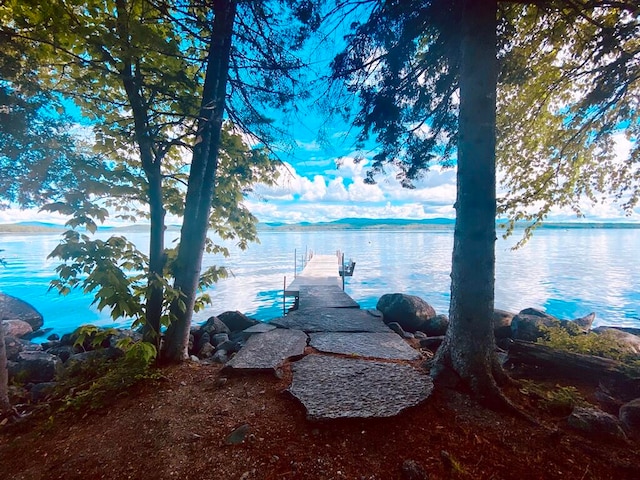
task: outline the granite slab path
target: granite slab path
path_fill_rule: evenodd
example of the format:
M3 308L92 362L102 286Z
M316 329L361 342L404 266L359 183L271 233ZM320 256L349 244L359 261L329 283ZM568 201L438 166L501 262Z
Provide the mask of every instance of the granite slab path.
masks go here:
M381 313L376 310L372 311L368 310L344 308L317 308L315 309L302 309L291 312L284 317L271 320L271 324L284 328L298 329L307 332L390 332L391 330L384 324Z
M302 355L307 344L308 338L306 334L299 330L281 329L277 328L266 332L254 334L247 341L245 345L224 367L229 371L255 372L262 371L276 371L286 359Z
M359 332L355 333L335 332L310 333L310 346L321 352L361 357L392 360L417 360L421 358L421 354L394 332Z
M430 395L433 389L433 383L430 377L410 365L384 362L327 356L314 354L307 356L293 364L293 380L289 390L306 407L308 419L315 420L342 418L354 418L387 417L396 415L406 408L418 405Z
M328 259L315 276L299 276L294 282L298 295L298 309L269 322L270 331L265 327L254 327L245 345L224 367L230 372L272 371L277 372L287 359L292 360L292 381L288 391L305 406L309 419L316 420L342 418L360 418L392 416L427 399L433 390L432 378L418 364L422 354L384 324L382 313L376 310L364 310L333 281L325 281L333 260Z

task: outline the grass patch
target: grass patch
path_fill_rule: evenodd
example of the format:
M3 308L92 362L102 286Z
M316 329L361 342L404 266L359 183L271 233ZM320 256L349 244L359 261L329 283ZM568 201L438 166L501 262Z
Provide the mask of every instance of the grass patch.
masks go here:
M520 392L525 395L533 399L538 407L552 415L566 416L570 414L576 406L589 406L589 404L575 387L556 385L553 389L538 383L528 380L521 380Z

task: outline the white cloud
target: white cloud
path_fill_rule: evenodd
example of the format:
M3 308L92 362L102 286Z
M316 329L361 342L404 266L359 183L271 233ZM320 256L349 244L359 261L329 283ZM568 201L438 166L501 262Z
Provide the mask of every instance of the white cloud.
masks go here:
M336 169L327 171L326 174L352 178L363 178L364 174L370 163L368 159L364 159L360 161L356 162L355 157L356 156L350 155L341 158L333 164L336 164Z
M24 209L14 208L7 208L9 209L0 210L0 224L9 224L32 221L37 221L46 223L63 224L70 218L56 213L40 211L35 208Z
M366 173L372 162L367 157L357 162L357 155L353 153L336 160L311 157L294 165L285 163L279 167L280 174L276 186L256 185L253 194L245 201L248 208L263 222L329 221L349 217L372 218L402 218L415 219L456 216L453 207L456 195L456 170L435 166L420 179L415 182L416 189L404 189L396 178L397 170L388 165L385 172L376 177L377 184L371 185L365 183ZM630 217L624 217L619 207L607 199L602 203L593 204L585 201L582 206L587 221L631 221L640 222L640 208ZM63 224L67 219L56 214L40 213L35 210L8 209L0 212L0 223L12 223L33 220ZM621 160L628 156L632 143L621 134L615 138L618 156ZM553 208L549 220L577 220L573 211L567 208ZM167 223L179 223L179 219L170 217ZM313 167L313 176L305 175ZM117 220L111 218L109 224L117 224ZM307 145L310 150L313 146L312 142Z
M325 180L321 175L315 175L312 182L302 176L301 181L301 185L302 189L301 194L301 200L310 202L319 201L323 200L326 194L327 190Z
M352 184L349 185L347 189L350 201L355 202L369 203L372 202L381 202L386 199L382 190L378 184L373 185L364 183L363 178L355 178Z
M310 142L303 142L297 141L296 143L298 148L308 152L313 151L321 151L322 148L320 144L315 140L314 140Z
M341 177L337 177L329 182L326 192L326 199L330 201L345 201L349 200L349 195L344 185L344 179Z

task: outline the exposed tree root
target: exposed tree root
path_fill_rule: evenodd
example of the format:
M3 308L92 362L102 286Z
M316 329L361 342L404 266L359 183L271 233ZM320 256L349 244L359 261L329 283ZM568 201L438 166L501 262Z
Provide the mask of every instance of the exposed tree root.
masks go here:
M0 426L10 425L14 424L18 422L23 418L14 407L9 407L11 408L3 409L0 415Z
M500 365L496 357L492 358L490 367L474 369L473 374L463 375L454 368L447 346L443 343L432 365L431 374L437 388L453 388L457 389L461 386L469 391L467 392L482 405L492 410L507 413L548 430L546 426L520 408L504 395L499 385L515 385L517 382L510 378Z

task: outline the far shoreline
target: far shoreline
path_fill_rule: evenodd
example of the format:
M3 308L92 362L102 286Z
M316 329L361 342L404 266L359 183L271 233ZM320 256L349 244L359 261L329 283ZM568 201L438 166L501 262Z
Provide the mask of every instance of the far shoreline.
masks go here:
M434 219L415 220L405 219L344 219L328 222L320 222L285 223L273 222L257 223L257 232L296 232L301 231L356 230L398 230L402 231L407 230L453 231L455 224L455 219L438 218ZM539 225L537 229L563 229L570 230L605 229L619 229L623 230L640 229L640 223L628 222L550 222ZM26 222L24 223L0 224L0 234L40 234L62 233L70 229L65 225L35 222ZM132 224L124 226L98 226L97 232L147 232L149 224ZM503 221L497 221L495 229L499 232L505 229L508 225ZM180 227L176 225L168 225L165 230L179 232ZM526 228L530 224L524 223L519 223L515 227L517 231Z

